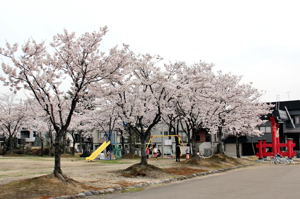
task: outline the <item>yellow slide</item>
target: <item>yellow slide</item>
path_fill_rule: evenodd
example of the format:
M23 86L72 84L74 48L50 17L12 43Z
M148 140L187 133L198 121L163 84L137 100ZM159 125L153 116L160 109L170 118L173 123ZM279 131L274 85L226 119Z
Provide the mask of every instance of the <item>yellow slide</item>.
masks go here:
M106 142L106 140L104 143L97 148L97 150L96 150L88 157L86 157L86 160L93 160L98 157L101 152L105 149L106 149L106 148L110 143L110 141Z

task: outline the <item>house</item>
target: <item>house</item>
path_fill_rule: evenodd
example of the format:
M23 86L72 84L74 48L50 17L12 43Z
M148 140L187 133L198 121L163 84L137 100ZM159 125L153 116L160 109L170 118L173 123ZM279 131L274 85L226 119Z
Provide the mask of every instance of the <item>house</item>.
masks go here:
M22 128L20 132L20 133L17 134L18 142L18 144L22 144L21 143L31 146L32 146L35 141L37 134L36 136L36 132L28 130L29 129L23 128Z
M297 153L300 153L300 100L294 100L290 101L284 101L270 102L275 105L272 115L276 117L279 128L278 134L281 142L286 142L287 138L292 138L296 145L294 149ZM241 137L240 142L241 155L254 155L257 151L255 144L259 141L257 140L265 140L269 143L273 142L272 141L271 128L271 123L268 121L262 125L257 128L264 133L262 136L257 137L253 137L245 136ZM235 146L236 138L232 136L229 136L224 140L225 144L225 152L229 155L235 155Z

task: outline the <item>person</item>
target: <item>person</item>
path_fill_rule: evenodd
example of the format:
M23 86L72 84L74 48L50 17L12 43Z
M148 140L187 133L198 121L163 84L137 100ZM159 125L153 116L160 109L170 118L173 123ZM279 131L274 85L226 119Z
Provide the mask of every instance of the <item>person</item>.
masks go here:
M147 159L149 159L150 149L147 145L146 149L146 153Z
M157 157L161 157L161 152L159 148L158 150Z
M180 145L176 145L176 162L180 162L180 156L181 154Z
M187 161L190 157L190 148L188 143L186 150L185 149L186 155L186 159Z
M153 147L153 157L157 159L158 151L158 147L157 149L156 144L154 144Z

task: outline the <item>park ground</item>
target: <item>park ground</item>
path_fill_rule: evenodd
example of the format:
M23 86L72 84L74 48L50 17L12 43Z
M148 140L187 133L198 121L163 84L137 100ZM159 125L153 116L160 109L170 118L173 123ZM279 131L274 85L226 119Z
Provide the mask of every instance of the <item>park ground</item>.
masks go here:
M226 172L205 176L197 177L182 181L155 186L146 187L141 191L129 191L125 193L121 193L117 192L100 196L96 195L87 197L87 199L150 199L159 198L164 199L168 198L177 199L286 199L299 198L300 192L299 188L300 184L299 180L300 176L300 165L295 164L289 165L274 165L266 164L255 168L254 166L231 170Z
M189 175L196 173L205 172L222 168L229 168L242 165L261 165L257 162L255 157L238 159L219 156L202 160L201 159L200 164L187 164L184 160L178 163L173 159L150 159L149 164L154 165L162 169L160 173L155 172L145 175L140 174L136 177L125 175L121 171L140 161L139 159L100 160L89 162L79 157L66 157L62 158L62 168L64 173L72 179L71 183L62 184L48 174L52 173L54 163L53 158L49 157L23 156L14 156L10 157L4 156L0 156L0 198L39 198L46 199L50 197L65 195L71 195L90 190L98 190L110 188L127 187L146 182L157 182L163 179L167 179L185 175Z

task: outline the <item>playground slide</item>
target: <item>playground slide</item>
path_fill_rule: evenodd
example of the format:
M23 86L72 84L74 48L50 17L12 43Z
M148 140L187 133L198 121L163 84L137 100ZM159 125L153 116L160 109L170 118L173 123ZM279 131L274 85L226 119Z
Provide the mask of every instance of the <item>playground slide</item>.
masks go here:
M106 149L106 148L110 143L110 141L106 142L105 142L96 149L98 150L96 150L88 157L86 157L86 160L93 160L98 157L101 152L105 149Z

